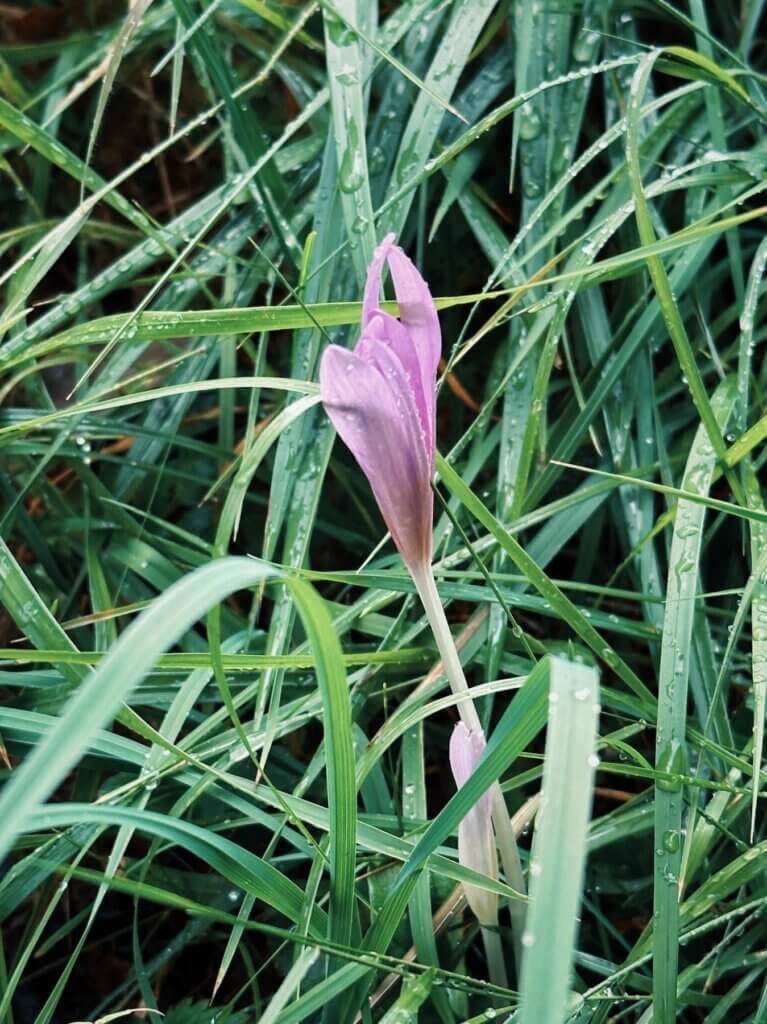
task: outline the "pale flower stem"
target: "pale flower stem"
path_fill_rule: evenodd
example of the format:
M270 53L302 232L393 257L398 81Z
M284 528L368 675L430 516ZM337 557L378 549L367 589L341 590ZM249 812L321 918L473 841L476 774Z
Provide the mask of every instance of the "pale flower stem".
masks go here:
M465 696L457 705L458 712L466 727L473 731L482 731L481 723L473 701L470 696L470 691L436 586L431 566L427 565L422 569L411 572L439 651L445 673L453 694ZM493 826L507 884L524 897L526 888L517 846L504 797L497 780L491 788ZM513 943L516 962L520 966L526 906L526 902L523 898L510 901Z
M474 704L470 696L470 691L440 598L435 583L430 565L423 570L412 575L435 639L445 673L452 691L456 695L465 695L457 705L457 710L461 719L471 732L482 732L481 723Z

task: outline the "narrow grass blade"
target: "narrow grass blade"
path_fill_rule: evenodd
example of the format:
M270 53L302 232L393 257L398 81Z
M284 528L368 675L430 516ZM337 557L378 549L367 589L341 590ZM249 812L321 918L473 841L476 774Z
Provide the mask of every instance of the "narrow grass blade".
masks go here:
M118 69L132 37L139 27L142 19L153 0L135 0L130 6L111 48L106 62L101 86L88 140L88 146L85 158L85 166L90 165L95 145L110 93L114 84Z
M334 5L323 1L326 44L326 54L335 139L337 148L338 180L347 232L358 283L363 283L376 243L376 238L367 158L365 103L363 90L364 66L359 35L347 26L362 24L362 10L358 0L336 0Z
M684 773L687 759L686 732L688 683L692 651L692 636L705 510L702 506L680 500L677 509L670 554L658 687L658 713L656 733L656 769ZM679 918L678 891L681 857L682 812L684 804L681 784L658 779L655 790L655 852L653 981L654 1009L658 1024L672 1024L676 1017L676 1004L679 945ZM716 461L708 429L701 423L691 447L683 480L684 489L705 494L710 486ZM730 377L715 393L712 405L716 428L720 436L733 410L736 398L735 379Z
M553 657L550 662L549 720L546 744L541 803L533 844L530 866L530 896L520 990L520 1024L559 1024L568 1017L568 993L577 933L596 757L596 745L599 710L599 683L597 671L593 667Z

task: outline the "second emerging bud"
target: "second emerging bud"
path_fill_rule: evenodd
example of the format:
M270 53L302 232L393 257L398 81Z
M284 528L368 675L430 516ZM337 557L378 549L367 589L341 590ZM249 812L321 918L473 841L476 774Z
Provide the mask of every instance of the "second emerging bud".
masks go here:
M467 813L459 825L458 836L458 848L459 862L464 866L495 879L499 876L495 837L491 817L491 795L487 791ZM455 727L450 740L449 754L452 773L459 788L468 781L485 748L485 740L482 732L469 730L463 722L459 722ZM482 927L493 927L497 925L497 911L498 899L496 894L470 884L464 884L466 900Z

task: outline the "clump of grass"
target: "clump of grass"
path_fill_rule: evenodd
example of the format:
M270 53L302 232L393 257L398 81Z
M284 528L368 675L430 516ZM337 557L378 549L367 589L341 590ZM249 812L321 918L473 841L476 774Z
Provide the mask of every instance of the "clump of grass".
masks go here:
M0 1019L22 1024L164 1012L169 1021L466 1020L765 1022L762 769L767 651L763 478L765 290L762 4L511 4L502 0L271 3L266 0L140 0L129 5L7 6L0 32L2 317L0 321L0 771ZM376 244L390 230L420 267L438 303L445 347L438 407L437 583L489 739L485 759L457 795L445 767L456 712L425 620L365 483L318 404L316 365L325 343L354 344L366 267ZM509 882L476 876L457 861L455 835L466 809L497 779L514 818L531 893L519 972L514 965ZM511 987L490 984L479 929L461 898L462 881L495 890L502 905L494 955L505 959Z

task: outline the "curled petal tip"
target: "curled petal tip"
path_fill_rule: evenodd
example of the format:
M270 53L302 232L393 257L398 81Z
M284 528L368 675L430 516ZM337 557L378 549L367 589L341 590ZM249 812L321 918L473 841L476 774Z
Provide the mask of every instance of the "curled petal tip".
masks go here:
M362 323L363 330L373 314L380 304L381 286L383 267L394 244L395 233L388 233L375 250L370 264L368 268L363 298Z

